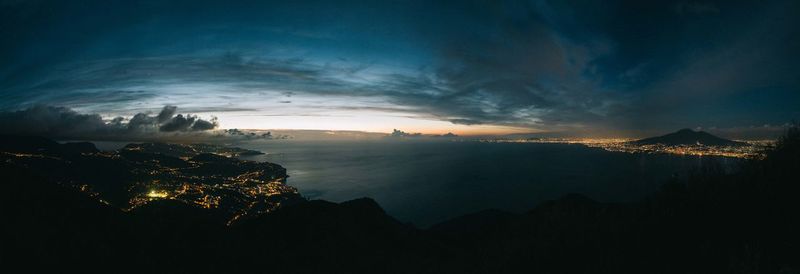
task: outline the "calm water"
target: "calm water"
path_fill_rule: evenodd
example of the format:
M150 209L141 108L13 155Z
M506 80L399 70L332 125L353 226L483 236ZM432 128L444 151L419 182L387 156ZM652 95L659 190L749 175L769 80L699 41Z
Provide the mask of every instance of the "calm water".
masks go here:
M376 200L388 213L402 221L425 226L467 213L492 208L521 212L532 208L544 200L557 198L568 193L581 193L601 201L627 201L639 199L657 189L659 185L671 176L684 174L704 161L699 158L664 155L650 155L614 153L579 145L459 142L397 141L316 141L275 140L266 142L245 144L239 146L262 151L268 154L250 157L246 159L278 163L287 168L290 176L288 183L298 188L305 197L339 202L362 197L370 197Z

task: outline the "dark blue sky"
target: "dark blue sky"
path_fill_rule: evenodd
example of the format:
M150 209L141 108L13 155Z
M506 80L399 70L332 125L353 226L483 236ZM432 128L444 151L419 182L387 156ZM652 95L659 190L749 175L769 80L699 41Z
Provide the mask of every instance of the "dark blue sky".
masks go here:
M386 132L394 128L432 133L455 132L464 134L551 131L572 135L641 136L694 126L738 136L762 134L800 117L800 11L800 1L417 1L317 1L15 1L1 0L0 5L0 111L14 111L37 105L62 106L108 118L161 109L165 104L178 105L183 111L217 117L222 128L348 129Z

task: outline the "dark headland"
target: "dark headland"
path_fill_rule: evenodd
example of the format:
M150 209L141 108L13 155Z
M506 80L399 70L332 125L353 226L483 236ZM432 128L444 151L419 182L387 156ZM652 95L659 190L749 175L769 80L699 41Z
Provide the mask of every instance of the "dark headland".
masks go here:
M0 170L2 177L3 254L0 260L4 268L36 272L55 269L61 272L212 273L794 273L800 272L800 186L796 177L800 164L800 130L792 127L764 159L749 161L733 174L711 167L696 171L687 178L666 183L660 191L639 202L620 204L601 203L575 193L544 203L522 214L489 209L422 229L401 223L388 215L369 197L341 203L305 199L283 183L286 170L276 164L241 161L226 154L248 152L204 147L199 150L177 145L132 145L115 152L100 152L89 143L60 144L43 138L0 137ZM698 132L682 131L642 142L725 144L731 142ZM214 201L202 200L210 193L223 198ZM155 180L169 184L150 185L143 183Z

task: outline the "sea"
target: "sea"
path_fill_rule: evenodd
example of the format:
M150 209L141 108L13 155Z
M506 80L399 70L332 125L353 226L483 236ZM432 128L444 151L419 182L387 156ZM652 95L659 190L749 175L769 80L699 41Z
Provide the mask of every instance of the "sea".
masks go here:
M238 144L242 147L266 153L242 158L248 160L273 162L284 166L289 172L288 184L297 188L307 198L340 202L365 197L373 198L390 215L402 222L424 227L462 215L488 209L497 209L520 213L524 212L547 200L555 199L570 193L578 193L601 202L628 202L640 200L658 190L661 185L671 179L683 177L709 163L721 163L726 166L735 166L738 161L734 159L660 154L636 154L606 151L577 144L497 143L469 141L379 140L339 140L317 141L289 140L271 140Z

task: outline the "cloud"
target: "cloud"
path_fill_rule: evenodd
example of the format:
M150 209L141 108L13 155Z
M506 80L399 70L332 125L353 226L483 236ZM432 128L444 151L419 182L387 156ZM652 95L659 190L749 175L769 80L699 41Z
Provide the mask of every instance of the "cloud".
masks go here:
M393 131L389 137L419 137L423 135L420 133L409 133L401 130L393 129Z
M380 100L388 105L384 110L418 118L433 119L468 125L490 124L529 127L553 127L593 118L592 112L613 104L611 96L589 93L593 89L581 76L582 71L606 46L602 41L591 45L566 39L540 14L534 12L538 7L513 1L489 6L466 5L464 14L454 13L443 19L438 12L426 12L413 21L400 21L402 28L415 32L408 38L430 47L412 50L412 54L431 53L431 58L414 69L400 70L384 66L378 61L360 58L338 58L326 59L311 55L287 56L284 49L270 49L274 54L248 51L247 45L240 51L215 52L196 47L197 44L212 45L219 42L186 44L178 54L160 52L146 45L136 47L120 46L138 54L132 56L114 55L60 62L51 66L58 73L40 73L34 82L15 76L5 78L5 93L13 96L0 104L0 108L13 109L33 103L57 104L109 114L118 111L135 109L137 104L187 102L193 107L265 109L272 106L254 106L248 104L268 98L298 112L315 113L320 105L303 104L303 98L347 98L352 104L337 107L356 109ZM251 25L222 24L214 28L247 29L254 34L275 35L275 25L266 31L254 29ZM184 116L166 125L163 129L184 128L191 118ZM345 34L331 33L329 38L379 40L375 37L341 37ZM227 38L246 44L259 35ZM386 20L399 20L393 11L379 9L368 12L387 12ZM153 124L140 116L132 127ZM301 44L298 48L313 52L318 45ZM453 7L432 4L424 10L448 9ZM197 26L199 34L207 34L201 19ZM468 31L461 26L464 21L475 27ZM332 56L348 56L348 48ZM285 94L283 99L270 98L274 93ZM162 123L174 117L168 115L157 119ZM352 22L355 29L361 26L361 22ZM216 32L212 37L228 34ZM399 52L384 53L393 56Z
M162 110L157 116L158 122L161 123L167 122L169 120L174 116L177 110L177 106L166 105Z
M200 119L197 119L191 127L192 132L193 131L202 131L215 129L218 125L216 117L211 117L213 118L209 121L204 120Z
M143 113L136 113L130 120L127 124L127 128L132 131L144 131L149 130L153 127L158 125L157 117L153 117L147 114ZM115 120L120 121L124 121L124 118L120 117L116 117Z
M242 130L233 128L235 129L228 129L224 130L216 136L229 136L238 137L246 139L288 139L292 137L284 135L273 136L272 132L268 131L254 130Z
M100 115L94 114L81 114L66 108L60 107L36 106L25 110L13 112L6 112L0 113L0 121L1 129L3 134L27 135L39 135L51 137L58 137L67 138L80 137L90 135L103 135L114 134L122 129L104 122Z
M196 117L188 115L184 117L182 114L178 114L178 115L171 119L160 125L159 130L162 132L186 131L191 128L194 123L195 123Z
M109 120L104 120L99 114L83 114L65 107L38 105L27 109L10 112L0 112L0 134L13 135L29 135L42 136L62 140L76 139L93 140L123 140L127 141L142 140L154 140L168 136L175 137L184 134L189 135L214 130L218 125L216 119L206 120L190 114L181 114L173 115L178 109L174 106L165 106L159 114L137 113L129 119L122 117L115 117Z
M107 116L134 114L149 106L180 103L183 110L208 113L244 110L264 115L287 114L312 117L376 112L463 125L495 125L564 132L628 130L646 127L655 130L680 128L698 124L721 124L705 111L710 103L725 102L723 114L757 120L746 123L774 123L793 118L778 110L752 111L758 107L736 97L770 88L783 91L763 105L798 102L793 95L800 85L795 62L798 58L798 4L793 1L777 1L755 5L737 2L659 1L630 1L616 5L551 1L501 1L474 4L427 1L406 4L342 5L334 22L328 21L328 9L302 9L275 3L244 9L198 1L190 14L171 10L185 10L179 2L166 1L141 14L134 12L122 17L85 16L137 9L129 3L112 3L44 16L12 9L0 20L5 36L14 38L0 46L0 109L15 110L38 104L55 104ZM213 127L215 121L200 120L165 107L159 115L138 115L114 122L131 130L163 133L201 130ZM226 14L231 17L210 17L211 14Z
M477 125L483 123L481 122L476 120L466 119L452 119L448 121L452 122L453 124L472 125Z

